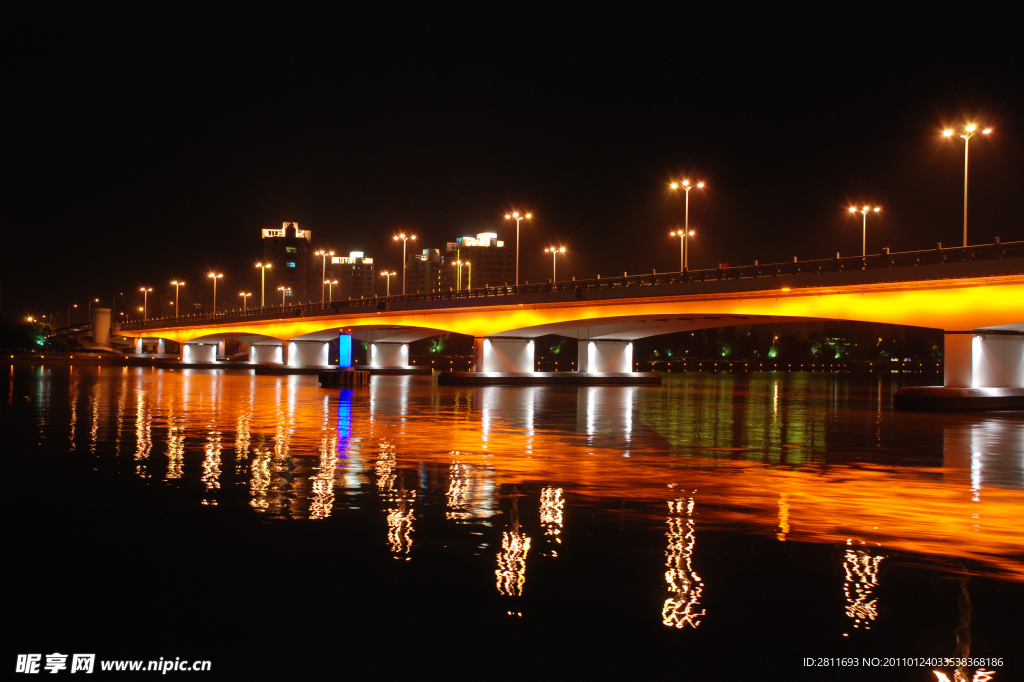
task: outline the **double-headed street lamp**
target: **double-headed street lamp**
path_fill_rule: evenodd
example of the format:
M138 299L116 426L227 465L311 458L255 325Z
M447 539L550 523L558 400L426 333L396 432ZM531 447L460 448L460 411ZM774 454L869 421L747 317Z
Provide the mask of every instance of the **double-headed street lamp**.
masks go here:
M968 206L968 162L969 140L978 132L987 135L992 132L992 128L985 128L979 132L976 124L971 123L965 126L964 132L958 135L965 140L964 190L963 223L963 246L968 246L967 228ZM943 135L947 137L951 137L956 133L951 129L947 129L943 131Z
M315 256L321 256L323 259L322 273L322 277L326 285L327 282L326 277L326 257L334 255L334 251L319 250L315 252ZM322 295L321 302L324 303L324 287L322 284Z
M270 264L264 264L258 262L255 266L261 269L261 307L265 307L265 270L270 268L273 266Z
M512 213L504 215L507 220L516 220L516 260L515 283L518 287L519 279L519 242L520 224L523 219L532 220L532 214L528 213L521 215L517 212L513 211Z
M211 272L207 276L213 280L213 314L216 315L216 295L217 281L219 278L223 278L223 274L218 274Z
M688 237L692 234L689 229L688 224L688 215L689 191L695 187L700 188L704 188L705 182L699 182L695 185L691 185L690 180L684 180L681 182L672 182L669 187L673 190L683 189L685 192L685 215L684 230L681 234L677 232L672 234L680 234L683 238L681 245L681 260L682 264L681 271L688 270Z
M243 311L247 311L247 301L248 297L252 296L252 294L247 292L240 292L239 294L243 299Z
M461 269L463 264L462 260L452 261L451 265L457 268L456 292L461 291Z
M328 285L328 300L333 302L333 285L338 284L338 280L324 280L324 285Z
M677 236L681 238L681 271L688 269L688 237L695 235L694 231L687 229L684 230L678 230L670 231L670 236Z
M144 294L144 307L143 305L144 320L148 319L148 293L152 292L152 288L142 287L140 289Z
M398 273L394 272L383 271L379 274L387 278L386 289L386 296L390 297L390 278Z
M182 281L175 280L170 283L176 287L175 302L175 317L177 318L179 314L179 292L180 286L184 286L186 284Z
M396 241L401 240L403 243L403 264L402 287L402 294L406 294L406 274L407 270L406 253L406 249L407 241L416 239L415 235L406 236L404 233L400 233L392 238Z
M848 208L851 214L858 212L862 213L863 219L862 250L862 256L866 256L866 215L873 212L876 213L880 212L880 207L876 207L872 208L868 206L865 206L860 209L853 207Z
M291 290L290 288L283 286L278 286L278 290L282 292L282 307L285 307L285 297Z
M553 264L553 273L552 282L557 281L556 276L556 260L558 254L564 254L566 251L565 247L556 247L552 246L545 249L544 252L552 254Z

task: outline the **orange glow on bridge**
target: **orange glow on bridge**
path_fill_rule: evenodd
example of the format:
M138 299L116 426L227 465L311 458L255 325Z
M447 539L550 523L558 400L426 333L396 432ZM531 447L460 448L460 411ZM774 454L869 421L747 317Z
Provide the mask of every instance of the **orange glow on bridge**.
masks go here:
M747 292L508 305L504 304L408 311L363 312L272 320L253 320L228 323L125 331L121 335L135 337L160 337L181 343L216 336L260 335L287 341L323 331L377 327L421 328L480 337L510 333L544 325L587 327L587 323L602 324L622 318L717 316L807 318L887 323L950 330L964 330L1024 322L1024 274L986 278L871 284L834 287L779 289ZM722 326L766 321L723 320Z

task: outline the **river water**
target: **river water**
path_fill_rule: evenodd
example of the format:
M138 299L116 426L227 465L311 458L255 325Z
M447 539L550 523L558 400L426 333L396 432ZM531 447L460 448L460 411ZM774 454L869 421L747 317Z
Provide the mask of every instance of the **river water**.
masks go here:
M8 474L9 622L20 624L9 644L12 654L90 651L100 659L207 658L218 678L448 675L457 678L672 675L686 679L936 679L933 669L954 677L954 666L930 663L870 668L866 658L971 656L996 659L994 680L1012 679L1024 669L1024 414L928 414L892 412L891 396L905 378L802 373L672 374L661 387L441 387L423 377L375 377L367 388L324 390L308 376L265 377L242 371L11 367L0 412L0 450Z

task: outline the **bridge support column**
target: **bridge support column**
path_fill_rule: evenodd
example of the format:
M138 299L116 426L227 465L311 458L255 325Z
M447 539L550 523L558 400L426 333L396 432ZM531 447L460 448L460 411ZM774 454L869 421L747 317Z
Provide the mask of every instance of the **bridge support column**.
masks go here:
M279 344L273 345L260 345L252 344L249 349L249 362L256 364L283 364L284 360L283 351L283 346Z
M183 363L204 363L216 361L217 351L217 344L184 343L182 346L182 353L181 357Z
M111 318L111 308L104 308L92 307L92 321L93 343L100 346L109 346L110 340Z
M165 341L162 337L161 339L157 339L157 353L161 355L165 354L166 350Z
M969 388L1024 388L1024 334L999 334L980 331L964 333L946 333L944 355L944 385L948 387Z
M578 340L578 372L627 373L633 371L632 365L633 345L631 341L615 340L590 340Z
M409 365L409 347L407 343L373 342L370 347L370 367L405 367Z
M531 373L535 371L534 352L534 343L533 339L496 337L475 338L474 347L474 372Z
M134 350L135 354L140 355L143 353L143 337L136 337L134 344Z
M295 367L323 367L329 365L329 359L328 355L329 345L327 341L289 341L285 343L286 353L285 365Z

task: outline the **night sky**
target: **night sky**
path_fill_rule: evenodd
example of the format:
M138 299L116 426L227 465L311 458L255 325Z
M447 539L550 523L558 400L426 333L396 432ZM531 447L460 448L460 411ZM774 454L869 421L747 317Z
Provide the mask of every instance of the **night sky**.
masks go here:
M295 3L6 3L0 8L5 106L2 256L5 308L10 315L37 314L145 285L164 291L173 277L206 288L208 267L225 272L224 291L258 290L259 229L293 221L314 232L314 247L365 251L381 268L400 269L401 249L390 237L400 228L417 233L421 248L490 229L511 245L515 237L502 215L513 207L535 212L521 241L523 280L546 281L551 269L543 247L564 243L570 255L559 263L559 278L679 270L679 245L667 233L683 219L683 201L665 191L669 180L687 177L709 183L691 194L692 268L860 253L860 218L846 212L851 201L881 204L883 213L868 224L868 252L960 244L964 142L940 137L943 127L976 118L995 132L971 141L971 242L1024 239L1024 65L1018 20L1008 15L1010 4L917 5L894 13L894 4L712 4L617 5L485 3L457 5L345 2L329 13Z

